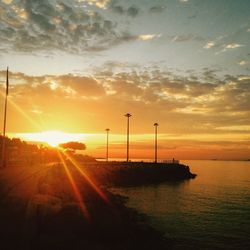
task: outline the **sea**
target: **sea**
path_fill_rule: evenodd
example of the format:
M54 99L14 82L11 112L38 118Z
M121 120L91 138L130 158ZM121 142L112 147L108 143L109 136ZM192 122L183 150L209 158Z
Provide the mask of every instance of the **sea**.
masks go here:
M175 182L168 182L156 185L124 188L115 189L115 192L128 197L127 206L135 209L139 212L147 215L148 222L154 228L163 232L165 236L173 242L173 250L188 249L214 250L212 249L241 250L250 249L250 161L227 161L211 160L207 161L201 160L184 160L180 162L189 166L192 173L198 174L196 178L190 180Z

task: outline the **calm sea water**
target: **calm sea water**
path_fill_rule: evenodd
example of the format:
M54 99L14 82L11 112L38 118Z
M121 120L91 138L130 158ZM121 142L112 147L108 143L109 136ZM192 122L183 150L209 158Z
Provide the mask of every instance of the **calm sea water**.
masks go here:
M152 226L164 232L168 238L173 239L174 245L174 249L224 249L250 249L250 162L232 161L181 161L185 164L190 166L192 172L198 174L196 179L174 183L166 183L158 185L132 188L124 188L116 190L119 193L129 197L128 206L134 208L147 215Z

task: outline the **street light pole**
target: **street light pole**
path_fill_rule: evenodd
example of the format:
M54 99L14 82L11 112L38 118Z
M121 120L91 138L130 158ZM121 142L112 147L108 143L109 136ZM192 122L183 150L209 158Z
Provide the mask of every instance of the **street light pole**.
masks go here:
M159 125L158 123L154 123L155 129L155 163L157 163L157 131L158 133L157 128Z
M127 117L127 158L126 160L128 163L129 159L129 119L132 115L128 113L124 115L126 116L124 117Z
M3 130L2 147L2 166L5 167L6 165L6 137L5 139L6 132L6 128L7 112L7 107L8 93L9 85L8 72L8 68L7 66L6 77L6 89L5 100L4 117L4 126Z
M108 157L109 149L109 133L110 129L108 128L106 129L107 135L106 149L106 160L108 163L109 155Z

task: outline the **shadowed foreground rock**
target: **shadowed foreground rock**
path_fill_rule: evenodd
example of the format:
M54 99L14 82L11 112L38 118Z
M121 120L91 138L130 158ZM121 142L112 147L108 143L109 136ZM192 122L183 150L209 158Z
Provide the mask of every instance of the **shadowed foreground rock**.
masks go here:
M68 169L75 184L78 188L80 196L89 215L84 214L80 208L79 203L72 189L70 182L63 166L59 164L35 171L34 168L23 168L20 173L7 173L15 168L2 171L0 205L1 226L0 228L1 250L9 249L14 250L18 249L59 250L79 249L98 250L111 250L156 249L158 250L171 248L171 243L162 236L162 234L154 230L146 224L146 219L131 209L126 208L124 198L111 194L104 188L98 190L104 195L105 199L101 197L75 167L69 165ZM97 172L88 171L84 169L99 188L105 184L102 180L108 182L113 180L114 176L100 173L99 178L95 178ZM13 183L8 182L9 176L14 176ZM3 182L5 172L6 178ZM121 174L121 178L125 175Z

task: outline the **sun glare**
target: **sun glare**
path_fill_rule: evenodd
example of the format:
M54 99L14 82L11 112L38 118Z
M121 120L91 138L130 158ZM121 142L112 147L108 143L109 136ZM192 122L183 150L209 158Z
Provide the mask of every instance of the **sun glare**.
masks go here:
M53 147L57 147L59 144L71 141L82 141L85 139L84 134L65 133L66 132L58 131L43 131L45 132L35 133L27 133L22 135L21 137L22 137L26 140L46 143Z

